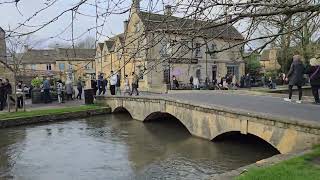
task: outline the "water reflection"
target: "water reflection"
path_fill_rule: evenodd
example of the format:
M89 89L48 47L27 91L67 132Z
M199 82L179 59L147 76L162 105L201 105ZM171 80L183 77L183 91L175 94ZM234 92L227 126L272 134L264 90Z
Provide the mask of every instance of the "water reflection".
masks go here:
M144 123L132 120L128 115L109 115L111 116L98 117L58 123L4 129L0 130L0 177L12 177L16 179L28 179L32 180L43 179L164 179L203 179L213 174L222 172L242 166L272 155L274 152L250 145L242 146L234 142L225 142L216 143L192 137L182 125L172 120L166 121L161 120Z

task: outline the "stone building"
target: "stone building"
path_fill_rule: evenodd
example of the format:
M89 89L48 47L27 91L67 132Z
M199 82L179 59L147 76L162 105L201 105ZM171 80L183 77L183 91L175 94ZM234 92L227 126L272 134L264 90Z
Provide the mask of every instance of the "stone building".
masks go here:
M50 76L62 79L64 82L69 74L75 81L79 76L84 77L88 79L95 77L95 49L76 49L60 48L55 49L28 49L22 54L21 67L22 65L21 73L27 76L33 76L31 77L40 76Z
M0 78L6 79L6 78L10 80L12 82L14 81L13 72L8 69L4 64L4 63L9 64L6 52L6 45L5 36L5 32L0 26L0 61L3 63L0 63Z
M227 25L216 27L214 22L195 20L173 16L172 10L170 6L166 6L163 14L155 14L141 11L139 0L133 0L131 9L130 20L124 22L124 33L109 39L98 46L96 59L97 63L97 71L109 74L109 70L119 71L123 78L125 74L129 75L133 72L140 75L140 80L139 89L147 91L165 91L167 84L171 83L172 76L175 75L181 84L188 84L191 76L196 77L203 83L207 77L211 81L217 78L219 75L224 76L227 74L235 74L237 78L241 77L244 73L245 67L244 62L241 57L241 46L235 45L243 41L243 37L233 26ZM215 53L216 50L227 48L234 45L234 47L221 52ZM103 67L110 66L104 69L100 67L101 63Z
M277 55L278 50L275 48L270 48L272 49L267 49L262 52L261 56L260 63L262 67L262 72L272 71L276 71L280 69L281 67L279 63L278 64Z

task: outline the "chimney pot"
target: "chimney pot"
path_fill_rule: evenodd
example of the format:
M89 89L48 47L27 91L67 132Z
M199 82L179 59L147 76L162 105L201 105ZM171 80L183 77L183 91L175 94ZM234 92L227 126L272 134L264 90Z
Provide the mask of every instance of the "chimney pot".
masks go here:
M127 30L128 24L128 20L126 20L123 22L124 28L124 32L128 31Z
M172 14L172 6L168 5L166 5L165 8L164 14L168 16L171 16Z

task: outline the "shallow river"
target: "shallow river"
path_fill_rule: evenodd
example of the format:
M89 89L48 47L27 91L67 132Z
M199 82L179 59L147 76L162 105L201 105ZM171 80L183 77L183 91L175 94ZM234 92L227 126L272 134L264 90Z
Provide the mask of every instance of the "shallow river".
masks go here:
M120 180L135 179L139 180L160 179L205 179L216 173L220 173L252 163L264 158L272 156L275 152L262 144L258 144L237 139L230 141L224 141L214 142L192 137L184 127L174 120L160 120L143 123L133 120L127 115L108 115L98 117L46 124L35 125L4 129L0 129L0 179L39 180L106 180L113 179Z

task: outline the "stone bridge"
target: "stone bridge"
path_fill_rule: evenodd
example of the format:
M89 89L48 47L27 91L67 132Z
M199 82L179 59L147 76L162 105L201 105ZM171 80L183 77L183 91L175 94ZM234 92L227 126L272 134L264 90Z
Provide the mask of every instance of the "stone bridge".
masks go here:
M254 112L250 112L238 109L226 108L212 105L205 105L197 103L180 100L173 98L157 96L126 97L116 96L111 97L109 96L97 96L97 103L110 106L113 112L116 111L125 109L129 112L133 119L141 121L147 121L156 117L169 114L178 119L188 130L192 135L206 139L211 140L215 139L218 136L230 132L239 132L243 134L250 134L258 137L269 143L281 153L290 153L306 149L320 143L320 126L317 122L293 120L292 119L288 120L261 114Z

